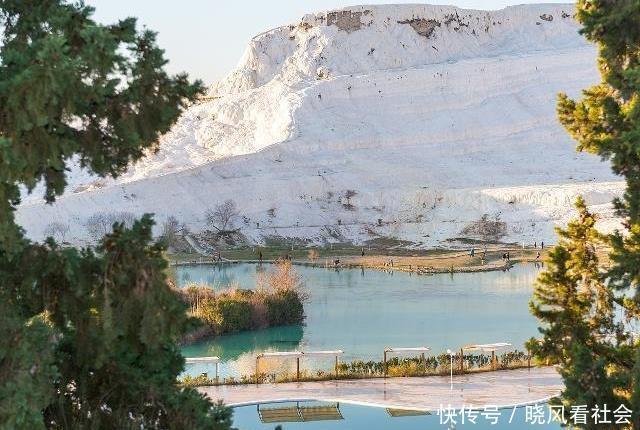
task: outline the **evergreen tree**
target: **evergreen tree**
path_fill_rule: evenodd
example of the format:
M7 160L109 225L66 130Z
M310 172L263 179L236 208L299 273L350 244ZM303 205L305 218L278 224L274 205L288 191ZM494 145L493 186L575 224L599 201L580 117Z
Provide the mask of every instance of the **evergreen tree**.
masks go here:
M532 339L527 345L534 355L544 362L557 364L565 383L562 399L566 412L573 405L587 405L590 410L597 406L620 404L625 400L616 394L621 382L606 375L605 366L608 358L612 357L610 344L618 328L614 322L614 296L604 281L604 276L600 271L596 248L602 239L595 228L596 219L587 209L583 199L579 198L576 203L578 218L568 224L567 229L557 229L560 243L551 250L547 259L547 269L539 276L530 306L532 314L545 324L540 330L544 337L540 340ZM598 428L590 425L585 428Z
M94 10L81 3L70 3L63 0L0 0L0 195L0 382L0 429L115 429L229 429L232 412L221 405L213 405L196 391L178 387L176 380L185 363L175 342L189 326L184 307L167 285L164 245L152 243L152 218L146 215L129 229L117 223L96 249L61 248L50 238L44 243L31 242L14 220L14 211L20 202L21 188L32 191L36 184L43 184L48 203L65 191L68 162L78 160L81 166L100 176L116 176L147 152L157 149L158 137L169 129L187 103L203 91L200 82L190 83L185 75L168 76L163 69L166 61L151 31L137 32L134 19L125 19L113 25L99 25L90 18Z
M633 422L630 428L640 429L640 350L638 342L628 331L629 323L637 323L640 312L640 132L640 2L636 0L578 0L576 17L583 25L582 33L599 47L599 68L603 79L600 83L584 91L582 99L576 102L563 93L559 96L558 113L560 121L578 144L578 150L594 153L611 162L612 170L626 180L626 189L623 197L614 201L616 212L623 221L623 229L605 238L610 251L610 266L597 283L596 293L588 296L587 313L578 312L580 325L565 325L572 322L581 306L569 305L580 302L577 277L583 276L582 282L589 282L596 273L597 260L585 256L572 269L566 263L577 258L570 254L563 263L558 251L551 254L551 268L541 277L535 299L540 302L539 290L551 298L564 316L554 322L534 305L532 310L546 325L542 330L545 337L536 350L538 358L559 359L566 387L562 397L565 402L622 402L633 410ZM567 247L567 242L579 247L588 243L587 238L570 228L559 247ZM624 313L616 325L612 311L614 305ZM560 282L555 288L548 281L555 276ZM569 333L569 343L563 342L560 333ZM584 335L580 334L587 326L590 330ZM571 296L566 304L561 300ZM561 342L559 346L553 346L553 342Z

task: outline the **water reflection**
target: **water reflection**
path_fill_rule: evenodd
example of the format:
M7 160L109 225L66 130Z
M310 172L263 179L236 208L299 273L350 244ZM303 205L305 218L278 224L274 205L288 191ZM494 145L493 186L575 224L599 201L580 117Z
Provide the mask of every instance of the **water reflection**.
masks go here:
M220 375L224 377L228 376L249 375L255 372L255 357L258 353L268 351L289 351L299 349L303 336L303 326L286 326L246 332L222 336L209 340L186 346L182 348L183 355L189 357L214 356L220 357L223 364L220 369ZM207 365L197 364L188 367L187 372L192 375L197 375L201 373L211 373L211 368Z
M526 422L526 408L507 409L501 410L496 423L485 418L480 411L472 423L468 419L463 423L460 417L453 417L455 424L447 422L435 413L430 414L418 413L396 409L360 406L341 403L311 402L284 402L234 408L234 426L238 428L257 430L272 430L277 424L289 430L309 430L313 429L334 430L342 429L361 430L396 429L400 430L447 429L457 429L494 430L532 427L531 423ZM557 430L562 427L556 422L549 423L535 423L535 429Z
M197 343L193 345L185 346L182 352L187 356L217 356L224 360L236 360L248 351L255 351L262 352L267 350L280 351L289 351L298 348L303 338L303 326L286 326L284 327L274 327L266 329L227 335L218 337L214 339Z
M265 266L253 264L223 264L213 265L207 264L205 265L181 266L176 269L179 286L185 286L192 283L197 284L207 284L216 289L224 288L233 285L237 285L243 288L254 288L257 274L265 270Z

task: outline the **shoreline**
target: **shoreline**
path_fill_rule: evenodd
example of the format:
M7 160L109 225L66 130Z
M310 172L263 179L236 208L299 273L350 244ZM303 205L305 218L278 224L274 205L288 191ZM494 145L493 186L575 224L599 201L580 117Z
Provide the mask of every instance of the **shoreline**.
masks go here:
M483 264L465 264L470 259L479 259L479 257L472 257L465 253L451 255L418 257L410 256L389 256L378 254L363 257L355 255L324 258L320 261L312 261L296 259L290 259L292 265L297 266L331 269L368 269L389 272L401 272L422 275L465 273L477 273L510 270L516 263L543 263L542 257L539 259L533 258L533 255L521 255L534 253L538 251L526 249L519 252L508 260L501 259L499 255L502 251L491 251L491 257ZM171 267L210 265L259 264L276 264L279 259L239 259L218 261L211 257L199 257L201 258L178 261L173 260L169 263ZM513 250L506 250L504 252L513 252Z
M427 267L419 266L409 268L402 266L372 266L361 264L344 264L334 265L314 262L310 262L291 260L292 265L297 266L331 269L370 269L384 271L392 271L410 273L414 273L420 275L427 275L453 273L472 273L498 271L504 271L513 267L517 263L528 262L530 261L510 260L500 265L490 264L482 266L453 267L452 269ZM279 260L237 260L223 261L207 260L197 261L193 261L171 262L170 265L175 267L186 266L213 265L257 264L276 264Z

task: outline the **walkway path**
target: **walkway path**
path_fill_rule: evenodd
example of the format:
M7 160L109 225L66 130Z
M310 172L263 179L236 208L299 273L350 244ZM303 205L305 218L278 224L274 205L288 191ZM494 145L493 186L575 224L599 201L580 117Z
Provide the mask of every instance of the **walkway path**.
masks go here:
M543 401L559 394L562 389L562 382L560 377L552 367L541 368L510 370L458 376L454 376L453 390L451 390L449 377L429 377L372 379L274 384L200 387L200 391L207 394L213 400L222 399L227 405L236 406L259 403L298 400L316 400L433 411L448 406L459 408L464 405L477 407L492 406L506 407L518 404L530 404Z

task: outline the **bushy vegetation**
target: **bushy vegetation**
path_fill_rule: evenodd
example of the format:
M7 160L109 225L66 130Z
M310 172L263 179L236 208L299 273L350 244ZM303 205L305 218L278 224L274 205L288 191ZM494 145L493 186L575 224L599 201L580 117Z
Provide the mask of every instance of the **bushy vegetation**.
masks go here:
M423 360L419 357L392 357L387 360L387 375L394 377L438 375L448 374L451 369L451 359L448 354L443 353L436 356L428 356ZM378 376L384 376L384 363L380 361L353 361L349 363L340 363L338 367L342 377L350 375L363 377ZM528 357L526 353L519 351L512 351L496 356L495 369L509 369L522 367L528 365ZM463 358L464 373L493 370L494 366L491 362L491 355L479 354L465 354ZM453 360L453 368L454 374L460 373L460 355L456 354Z
M429 376L448 375L451 369L451 360L449 354L443 353L436 356L425 357L424 361L419 357L393 357L387 360L387 376L392 377ZM355 360L350 362L342 362L338 364L338 375L333 371L317 370L313 371L301 370L300 381L319 381L324 380L374 378L384 377L384 363L380 361L369 361ZM464 373L474 373L501 370L523 368L529 366L529 356L523 351L510 351L496 356L495 364L492 364L492 355L480 354L467 354L463 356ZM297 380L296 374L284 371L280 373L270 372L261 373L258 377L258 383L275 383L288 382ZM187 376L180 382L184 385L190 387L216 384L218 382L202 375L193 377ZM256 374L242 375L237 378L231 377L225 378L221 383L230 385L256 383ZM460 354L454 356L453 365L453 374L460 374Z
M264 302L266 308L267 320L270 326L284 325L288 325L302 322L304 317L304 307L299 293L295 290L279 290L266 295Z
M304 302L307 297L303 289L303 282L299 275L292 267L290 261L281 261L275 265L273 270L260 274L257 280L257 287L254 291L233 287L217 292L208 285L189 285L179 291L184 302L189 306L191 315L202 322L201 326L185 338L185 342L190 342L209 336L227 334L247 330L259 329L272 326L300 324L304 321Z
M244 294L239 294L239 298L224 296L207 302L202 306L201 313L196 314L209 324L215 327L218 334L229 333L251 329L252 327L252 319L251 317L253 309L249 300L244 300ZM241 292L245 294L251 292Z
M265 298L264 303L266 311L266 318L270 326L294 324L303 322L304 314L303 302L307 299L307 295L303 288L304 284L300 274L294 270L290 261L284 260L276 264L274 270L263 273L258 277L257 288L258 294L263 294Z

